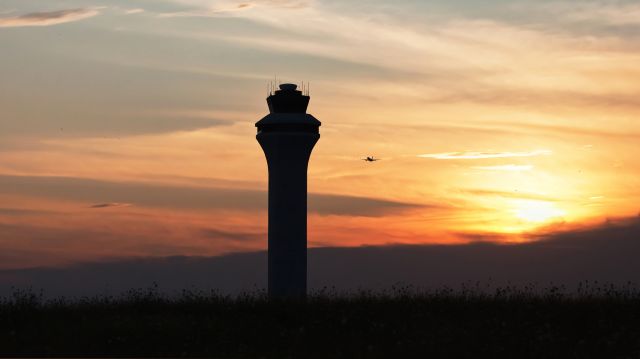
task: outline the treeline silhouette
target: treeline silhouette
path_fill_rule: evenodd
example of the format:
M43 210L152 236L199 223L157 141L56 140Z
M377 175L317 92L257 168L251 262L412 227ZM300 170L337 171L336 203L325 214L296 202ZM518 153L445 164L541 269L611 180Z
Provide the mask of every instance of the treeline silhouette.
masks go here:
M41 292L18 291L0 301L0 356L125 356L243 358L407 358L415 357L446 358L508 357L513 358L640 358L640 294L632 285L616 286L585 282L569 293L562 287L539 288L535 286L505 287L489 292L478 285L423 291L410 287L394 287L385 291L364 291L349 294L326 288L309 295L306 301L268 301L265 292L244 293L236 296L225 296L210 292L186 290L176 296L161 295L157 287L129 291L120 296L45 299Z

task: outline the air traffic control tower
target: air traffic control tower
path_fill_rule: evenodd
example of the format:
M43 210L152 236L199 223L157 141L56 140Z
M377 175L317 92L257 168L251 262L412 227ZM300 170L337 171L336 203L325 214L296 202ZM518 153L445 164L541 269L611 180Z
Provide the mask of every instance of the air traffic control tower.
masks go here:
M320 137L319 130L320 122L306 111L310 98L297 88L296 84L281 84L278 90L269 94L267 101L270 113L255 124L257 131L256 137L264 152L267 160L269 177L268 208L268 294L270 299L302 299L306 296L307 276L307 168L312 149Z

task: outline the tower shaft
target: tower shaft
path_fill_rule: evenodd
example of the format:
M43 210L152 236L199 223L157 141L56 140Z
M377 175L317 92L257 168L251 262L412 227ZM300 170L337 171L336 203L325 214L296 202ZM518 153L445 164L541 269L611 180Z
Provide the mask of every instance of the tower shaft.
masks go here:
M269 133L259 134L257 138L267 157L269 176L268 263L268 290L270 298L305 298L307 285L307 170L309 158L313 147L319 138L319 134L305 133Z

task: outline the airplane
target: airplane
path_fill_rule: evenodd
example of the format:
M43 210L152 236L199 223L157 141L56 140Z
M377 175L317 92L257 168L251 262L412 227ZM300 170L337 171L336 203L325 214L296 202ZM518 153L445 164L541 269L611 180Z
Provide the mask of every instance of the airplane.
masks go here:
M361 159L367 162L370 162L379 161L380 159L375 158L371 156L366 156L368 157Z

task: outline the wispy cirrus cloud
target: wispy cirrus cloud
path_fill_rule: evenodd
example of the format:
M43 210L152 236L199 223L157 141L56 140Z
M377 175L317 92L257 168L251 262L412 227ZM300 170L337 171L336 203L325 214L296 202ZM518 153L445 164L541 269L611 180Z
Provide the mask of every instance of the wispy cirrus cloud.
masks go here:
M204 10L183 11L162 13L158 14L158 18L168 18L191 17L212 17L221 16L235 11L239 11L247 9L253 7L247 4L242 4L235 7L219 8ZM246 5L248 6L241 6Z
M606 2L600 1L579 3L567 1L565 2L558 2L545 5L544 7L550 11L564 13L566 18L571 21L591 21L614 25L636 25L640 24L640 5L636 4L622 4L618 2Z
M615 86L610 77L630 78L625 72L635 71L635 43L624 37L614 39L597 32L589 41L565 29L551 31L542 26L521 26L511 21L456 16L447 18L434 13L434 26L409 18L401 20L377 6L363 7L337 6L331 2L311 1L307 2L279 1L216 2L215 6L205 0L172 0L180 4L192 6L183 12L160 15L167 17L191 16L212 17L228 16L254 22L261 30L252 32L210 32L198 30L188 34L188 38L209 41L225 41L239 46L277 52L295 53L379 67L388 71L413 72L412 77L401 85L382 82L377 85L376 96L402 96L410 101L444 103L480 103L484 105L506 105L519 107L552 108L570 103L577 106L614 106L620 108L638 107L635 85ZM571 7L561 9L559 17L565 18L574 12ZM371 96L369 88L360 89L358 85L347 85L357 91L362 91ZM530 51L531 45L544 50L534 53ZM546 11L545 7L535 3L534 9ZM419 76L427 76L429 81L422 81ZM288 10L297 6L296 14ZM550 61L549 53L555 54Z
M132 8L134 9L130 9L124 10L124 13L127 15L137 14L145 12L145 10L141 8Z
M471 168L485 171L502 171L513 172L530 171L535 167L532 165L524 165L509 164L505 165L485 166L474 166Z
M494 190L486 189L477 189L460 189L458 192L475 196L492 197L498 197L514 199L524 199L538 201L554 202L559 200L557 198L551 197L544 194L527 192L517 191L519 190L511 191Z
M95 16L99 14L99 10L94 8L77 8L73 9L67 9L55 11L43 12L36 12L24 14L24 15L0 18L0 27L14 27L37 26L48 26L60 24L77 21Z
M551 150L535 150L533 151L514 152L482 151L474 151L452 152L425 154L418 155L417 157L424 158L429 158L443 160L477 159L507 158L524 157L530 157L553 154Z
M195 8L208 9L223 9L240 8L238 9L248 8L256 6L274 7L283 8L301 8L310 6L314 0L224 0L216 1L214 5L210 0L169 0L175 3L188 6Z
M204 3L198 0L194 1L180 2L195 6L194 10L174 12L159 13L158 17L162 18L183 17L211 17L222 16L239 11L243 11L258 7L267 7L285 9L299 9L309 7L310 1L304 0L257 0L242 2L235 1L219 2L216 6L212 6L208 3Z

